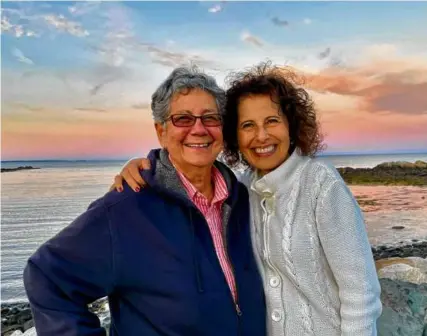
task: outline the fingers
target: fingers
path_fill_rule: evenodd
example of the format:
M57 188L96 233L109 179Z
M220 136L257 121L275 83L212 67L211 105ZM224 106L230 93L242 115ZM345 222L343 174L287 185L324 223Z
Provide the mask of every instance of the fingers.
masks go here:
M139 192L141 188L145 188L146 184L140 173L140 170L149 170L151 167L150 161L145 158L135 158L128 161L121 170L120 174L115 176L114 183L110 190L115 188L119 192L123 191L123 178L129 186L136 192Z
M139 192L140 190L140 185L135 179L134 175L131 173L133 169L133 167L128 167L128 168L124 170L121 172L121 176L127 183L135 192ZM139 172L136 173L139 175Z
M122 192L123 190L123 186L122 179L121 175L117 174L114 178L114 184L111 186L110 191L114 189L115 189L119 192Z

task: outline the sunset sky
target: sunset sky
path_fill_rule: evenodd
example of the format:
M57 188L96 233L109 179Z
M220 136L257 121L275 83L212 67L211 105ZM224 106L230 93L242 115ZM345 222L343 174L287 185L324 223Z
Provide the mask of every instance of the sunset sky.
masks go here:
M158 145L149 108L151 94L174 67L194 62L216 77L222 86L228 71L241 69L267 59L283 66L292 66L304 76L306 86L315 101L327 145L327 153L427 152L427 39L426 30L427 2L232 2L228 1L214 2L201 1L187 2L40 2L3 2L1 17L1 84L2 160L37 159L76 159L125 158L145 154L149 149Z

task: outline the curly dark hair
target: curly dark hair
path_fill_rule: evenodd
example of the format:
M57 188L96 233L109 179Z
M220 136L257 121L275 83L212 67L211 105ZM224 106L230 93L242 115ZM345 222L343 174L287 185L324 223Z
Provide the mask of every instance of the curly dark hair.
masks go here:
M239 165L248 166L244 158L240 156L237 137L238 113L238 106L241 99L248 96L261 95L270 95L272 101L280 106L280 110L288 120L291 144L289 151L290 155L296 148L303 155L312 157L323 148L323 137L320 133L313 102L306 90L300 87L299 76L290 68L274 66L269 62L263 62L245 71L232 73L227 77L228 89L226 93L226 101L223 127L224 145L223 158L228 165L234 167Z

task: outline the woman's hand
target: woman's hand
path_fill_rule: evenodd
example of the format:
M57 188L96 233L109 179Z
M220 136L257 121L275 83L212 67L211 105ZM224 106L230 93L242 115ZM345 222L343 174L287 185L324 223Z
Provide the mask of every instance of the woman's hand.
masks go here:
M111 191L115 189L119 192L123 192L123 178L127 183L135 192L139 192L141 188L145 187L146 183L141 176L139 172L141 170L146 170L150 169L150 161L145 158L135 158L128 161L123 167L120 173L114 177L114 182L111 186L109 190Z

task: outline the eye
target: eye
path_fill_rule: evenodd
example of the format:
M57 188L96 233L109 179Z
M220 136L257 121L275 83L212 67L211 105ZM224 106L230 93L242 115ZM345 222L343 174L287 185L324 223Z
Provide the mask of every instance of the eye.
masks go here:
M277 118L270 118L265 122L269 125L271 125L275 124L280 123L280 120Z
M253 128L254 124L250 122L246 122L242 124L241 123L241 128L246 130L249 129Z
M193 118L191 115L187 115L183 114L184 115L175 115L171 118L173 118L173 122L177 125L184 125L182 126L191 125L193 122Z
M210 115L205 115L203 118L204 120L209 122L214 121L219 121L220 119L220 118L219 114L214 114Z

